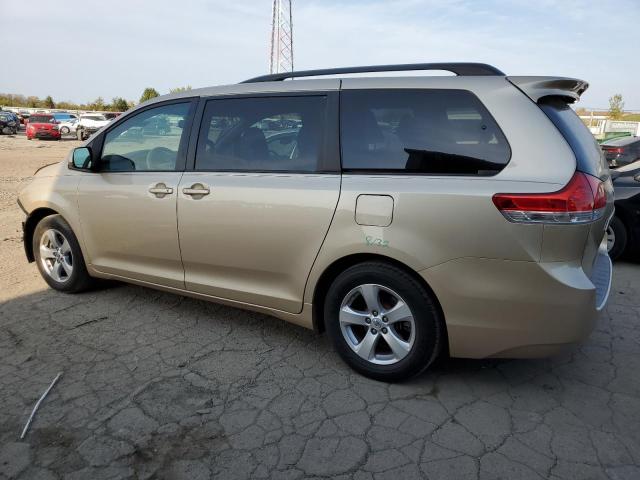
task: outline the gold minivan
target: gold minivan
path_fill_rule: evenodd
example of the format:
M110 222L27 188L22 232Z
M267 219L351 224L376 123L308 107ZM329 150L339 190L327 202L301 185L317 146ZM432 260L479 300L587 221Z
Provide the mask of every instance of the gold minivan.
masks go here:
M101 129L62 163L42 168L18 198L25 213L24 238L26 254L52 288L73 293L90 287L94 278L115 279L267 313L302 326L327 332L341 357L359 373L386 381L404 379L425 369L441 352L458 357L533 357L551 354L588 336L608 296L612 272L604 232L613 212L612 181L598 145L570 107L589 85L581 80L552 77L510 77L486 64L452 63L362 67L285 73L259 77L240 84L176 93L145 102ZM446 69L456 75L444 76L338 78L345 73Z

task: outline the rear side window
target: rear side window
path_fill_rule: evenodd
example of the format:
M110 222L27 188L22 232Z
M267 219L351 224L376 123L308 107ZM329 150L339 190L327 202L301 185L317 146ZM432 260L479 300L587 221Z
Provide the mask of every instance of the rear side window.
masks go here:
M494 175L504 168L510 158L511 152L505 137L495 121L476 96L466 90L349 90L341 92L341 141L343 169L347 171L386 171L402 173L453 175Z
M560 132L569 144L574 153L577 163L577 170L598 177L602 175L604 169L606 169L606 160L596 140L588 129L569 105L559 97L546 97L539 100L539 106Z
M313 172L318 170L322 151L326 104L326 96L304 96L240 98L232 99L217 99L207 102L200 131L196 156L196 170L263 172Z

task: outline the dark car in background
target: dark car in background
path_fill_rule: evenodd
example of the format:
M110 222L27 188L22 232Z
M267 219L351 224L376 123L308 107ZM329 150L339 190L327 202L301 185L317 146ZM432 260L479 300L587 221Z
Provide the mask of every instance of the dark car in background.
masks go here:
M630 136L625 136L605 141L600 145L603 151L610 168L620 167L634 162L640 159L640 137Z
M0 134L13 134L17 133L18 129L19 122L17 118L13 112L0 111Z
M613 171L612 176L619 174L624 170L628 170L632 174L624 173L613 180L614 187L615 213L608 225L607 232L607 245L610 257L614 260L625 254L634 257L640 256L640 160L621 168L618 172Z
M55 117L51 114L37 113L30 116L26 129L26 135L28 140L32 140L34 138L45 139L60 139L61 135Z

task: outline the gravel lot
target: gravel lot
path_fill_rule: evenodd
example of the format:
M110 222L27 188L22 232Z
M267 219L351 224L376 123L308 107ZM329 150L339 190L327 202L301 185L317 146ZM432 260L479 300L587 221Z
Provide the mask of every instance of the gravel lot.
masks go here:
M617 263L611 299L590 339L580 347L547 361L441 360L433 369L408 383L391 385L370 381L352 372L341 363L324 336L260 315L133 286L119 285L74 297L49 290L22 252L20 223L23 217L15 202L16 192L38 166L60 160L76 141L27 142L24 136L0 136L0 231L2 267L0 271L0 479L98 479L143 478L168 479L247 478L443 479L640 479L640 264ZM18 438L35 402L58 372L65 372L40 409L25 440Z

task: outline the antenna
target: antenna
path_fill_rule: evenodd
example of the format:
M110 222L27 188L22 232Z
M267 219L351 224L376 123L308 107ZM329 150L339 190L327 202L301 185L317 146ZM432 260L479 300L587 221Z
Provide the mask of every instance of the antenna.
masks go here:
M273 0L272 21L272 29L270 47L270 74L293 71L294 62L293 53L293 38L292 15L292 0Z

